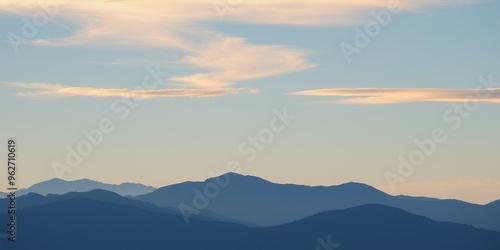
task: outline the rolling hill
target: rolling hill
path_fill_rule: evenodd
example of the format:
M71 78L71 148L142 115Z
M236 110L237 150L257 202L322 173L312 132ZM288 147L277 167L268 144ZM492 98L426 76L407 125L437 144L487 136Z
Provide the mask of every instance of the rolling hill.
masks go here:
M7 242L2 242L7 249L32 249L73 250L102 249L111 250L146 249L150 250L161 249L239 249L244 250L249 249L344 249L348 250L377 249L422 249L437 250L448 249L463 250L470 249L495 250L500 249L500 233L452 223L438 222L394 208L380 205L366 205L343 210L328 211L284 225L264 228L248 227L232 223L205 221L194 219L189 225L185 223L181 216L147 210L138 207L97 200L82 198L75 198L20 210L18 221L18 241L14 244Z

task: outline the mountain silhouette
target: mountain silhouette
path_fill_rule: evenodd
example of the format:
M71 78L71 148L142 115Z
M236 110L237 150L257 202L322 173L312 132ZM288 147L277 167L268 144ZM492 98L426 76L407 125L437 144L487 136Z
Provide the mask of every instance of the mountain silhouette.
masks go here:
M481 225L481 229L482 228L499 231L498 228L500 220L500 200L498 200L482 206L481 206L459 215L455 216L452 220L459 223L470 225Z
M26 189L22 189L16 192L18 196L24 195L30 193L35 193L43 195L52 194L63 194L71 192L85 192L97 189L107 190L118 194L122 196L135 196L152 192L156 188L141 184L131 183L123 183L119 185L111 184L107 184L87 179L78 180L74 181L67 181L60 179L55 178L50 180L38 183ZM5 199L5 193L0 197Z
M8 249L30 249L73 250L102 249L111 250L146 249L150 250L163 249L229 249L262 249L344 249L348 250L377 249L399 249L411 250L422 249L437 250L448 249L463 250L468 249L495 250L500 249L500 233L458 224L435 221L394 208L381 205L365 205L342 210L326 211L295 222L273 227L248 227L232 223L204 221L193 218L190 224L185 223L182 216L142 209L138 207L77 197L44 205L19 210L18 227L18 241L14 244L7 243ZM0 218L7 217L3 213Z
M88 192L71 192L61 195L50 194L45 196L35 193L30 193L16 198L17 200L17 209L23 209L45 205L54 203L56 202L79 198L97 201L104 201L119 205L131 206L154 212L166 213L174 215L181 215L178 209L176 209L165 207L159 207L150 203L121 196L115 193L105 190L95 189ZM207 210L201 215L193 215L193 218L200 220L226 222L230 222L247 225L247 223L237 221ZM0 200L0 207L8 208L10 200L5 198Z
M352 183L340 185L335 188L327 187L317 187L313 188L290 184L283 185L275 184L260 178L251 176L245 176L233 173L229 173L218 177L223 182L229 182L228 186L220 190L219 195L215 198L210 200L207 209L234 219L262 226L278 225L309 216L322 211L334 209L341 209L368 203L374 203L379 200L389 199L390 196L367 185ZM206 183L216 183L215 177L204 182L186 182L169 186L163 187L151 193L134 197L138 199L163 207L172 207L177 208L181 203L193 206L194 188L203 192ZM334 206L330 206L332 198L338 202ZM199 211L203 213L203 209Z
M202 200L199 196L204 196L208 202L205 209L209 210L235 220L254 224L260 226L270 226L283 224L327 210L343 209L368 204L379 204L399 208L409 212L440 221L463 223L481 228L500 231L500 220L492 221L487 221L488 218L497 218L500 214L500 209L487 209L487 214L484 209L489 205L479 205L456 200L443 200L431 198L402 196L392 196L365 184L353 182L330 187L318 186L314 187L290 184L276 184L257 177L240 175L235 173L229 173L216 177L208 179L203 182L188 182L162 187L150 193L138 196L134 198L163 207L177 208L181 203L194 207L193 199ZM218 184L220 190L214 198L209 198L204 194L206 187L213 187ZM460 216L475 215L484 219L466 221ZM203 213L204 208L198 210Z

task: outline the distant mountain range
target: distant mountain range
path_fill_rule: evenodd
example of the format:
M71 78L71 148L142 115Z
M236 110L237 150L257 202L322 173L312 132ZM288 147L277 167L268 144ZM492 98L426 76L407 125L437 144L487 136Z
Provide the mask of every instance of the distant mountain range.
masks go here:
M368 185L357 183L348 183L336 186L325 187L321 186L313 187L289 184L276 184L257 177L229 173L203 182L188 182L162 187L150 193L138 196L134 198L163 207L177 208L181 203L193 207L193 199L203 193L206 187L219 183L228 183L226 188L221 188L217 196L211 199L206 197L209 203L206 209L225 216L236 221L240 221L259 226L270 226L279 225L301 219L323 211L331 210L344 209L367 204L379 204L399 208L412 213L440 221L461 223L485 229L500 231L500 216L499 201L484 205L473 204L457 200L443 200L431 198L400 196L391 196ZM194 190L200 191L197 196ZM203 214L203 209L199 211Z
M65 194L71 192L87 192L96 189L108 190L123 196L135 196L152 192L157 189L153 187L134 183L123 183L119 185L107 184L87 179L72 181L67 181L55 178L50 180L38 183L26 189L22 189L17 192L18 197L29 193L36 193L41 195L54 194ZM1 193L1 198L5 198L5 193Z
M392 196L367 185L359 183L346 183L341 185L328 187L320 186L314 187L290 184L276 184L257 177L230 173L200 182L186 182L162 187L158 189L140 184L125 183L120 185L107 184L90 180L67 181L55 179L39 183L18 192L17 203L18 209L22 211L33 211L39 208L54 206L54 204L68 204L75 200L110 203L115 206L138 209L144 212L173 216L184 221L179 209L180 204L195 208L194 202L207 202L206 206L191 215L189 219L195 222L228 223L245 227L269 227L289 225L320 214L326 211L336 211L376 204L399 209L437 221L457 223L500 232L500 200L484 205L473 204L457 200L442 200L428 197ZM5 212L9 201L0 198L0 213ZM214 191L214 184L219 187ZM25 218L20 216L21 221Z
M169 214L179 216L181 215L178 209L157 206L149 203L124 197L110 191L98 189L95 189L88 192L71 192L61 195L49 194L45 196L35 193L31 193L17 197L17 208L23 210L28 208L41 206L63 201L75 199L84 199L97 201L110 202L119 205L136 207L148 211ZM219 215L208 210L204 215L193 215L193 219L199 220L225 222L231 222L241 224L246 224L244 223L229 219L221 215ZM0 199L0 208L4 208L8 207L10 201L7 199Z
M24 250L28 249L75 250L102 249L110 250L165 249L210 249L225 250L234 249L247 250L288 249L334 249L357 250L371 249L440 250L446 249L463 250L500 250L500 232L484 230L464 225L435 221L388 206L370 204L342 210L327 211L284 225L269 227L248 227L239 224L202 220L193 216L190 224L186 224L181 215L169 213L141 202L118 196L106 191L99 190L86 193L63 195L49 203L20 208L18 218L18 241L14 244L7 242L0 243L3 249ZM0 213L0 223L5 226L7 216Z

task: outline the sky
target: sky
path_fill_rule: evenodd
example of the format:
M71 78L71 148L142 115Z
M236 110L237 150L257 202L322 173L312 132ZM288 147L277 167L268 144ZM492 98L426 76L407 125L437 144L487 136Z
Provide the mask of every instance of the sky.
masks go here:
M495 1L462 1L440 0L405 1L365 0L258 1L240 0L135 1L5 0L0 2L0 130L4 139L0 151L6 152L7 138L15 138L18 145L18 185L23 188L53 178L72 180L86 178L109 183L135 182L158 187L190 180L203 180L228 171L258 176L274 182L330 186L352 181L366 183L388 193L458 199L484 204L500 198L500 119L498 112L500 105L500 34L498 30L500 3ZM6 187L6 178L0 178L0 187Z

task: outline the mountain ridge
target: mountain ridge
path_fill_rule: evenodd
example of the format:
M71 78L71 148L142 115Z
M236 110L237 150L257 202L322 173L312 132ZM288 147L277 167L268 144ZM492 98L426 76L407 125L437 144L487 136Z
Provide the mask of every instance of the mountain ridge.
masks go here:
M186 225L181 216L155 212L131 206L121 205L105 201L90 200L80 197L37 207L22 209L22 220L19 220L19 235L25 236L8 249L51 249L55 250L118 249L124 250L141 249L219 249L223 250L236 249L246 250L260 249L264 250L277 249L316 249L320 245L349 250L369 249L408 250L426 249L435 250L449 249L466 250L472 249L495 250L500 247L500 233L452 223L438 222L394 208L381 205L365 205L342 210L327 211L292 223L272 227L252 228L232 223L193 220L192 224Z
M59 195L71 192L85 192L97 189L108 190L123 196L135 196L148 193L157 189L143 184L126 182L119 184L110 184L92 180L86 178L77 180L69 181L58 178L55 178L37 183L27 188L20 189L16 192L18 196L25 195L29 193L37 193L42 195L55 194L59 194ZM5 198L6 193L0 197Z
M475 221L466 221L469 225L492 230L500 231L500 223L487 222L489 217L495 217L500 211L490 210L486 213L480 209L484 206L453 199L442 199L415 197L392 196L366 184L351 182L329 186L312 186L274 183L258 177L241 175L236 173L227 173L216 177L209 178L204 181L187 182L161 187L150 193L133 197L137 199L152 203L161 207L177 207L181 204L194 208L195 202L204 201L202 208L196 210L202 213L205 208L232 219L256 224L258 226L273 226L291 222L327 210L344 209L356 206L375 203L398 208L439 221L465 223L459 216L469 213L474 214ZM204 195L207 187L216 193Z

